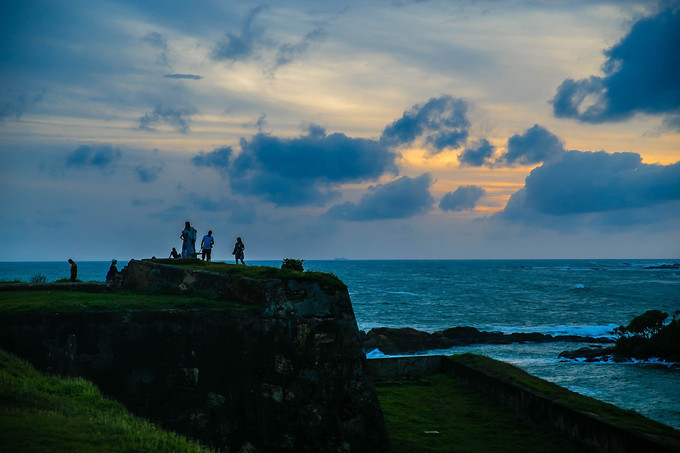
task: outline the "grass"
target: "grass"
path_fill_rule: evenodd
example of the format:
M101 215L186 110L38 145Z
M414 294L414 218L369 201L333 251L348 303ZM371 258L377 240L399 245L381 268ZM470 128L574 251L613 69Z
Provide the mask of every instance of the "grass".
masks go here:
M121 291L113 293L104 293L37 290L33 291L0 291L0 312L66 312L89 311L113 311L136 310L191 309L258 309L257 307L230 302L176 294L170 295Z
M453 360L490 375L540 393L554 401L565 405L579 411L592 413L614 425L629 430L643 432L664 440L677 448L680 448L680 432L668 426L645 417L635 411L622 409L614 405L570 391L557 385L534 376L510 364L475 354L462 354L449 357Z
M164 431L149 422L131 415L121 404L104 398L94 384L82 379L63 378L41 374L28 363L0 349L0 440L1 451L42 452L54 451L85 452L121 452L125 451L146 452L166 451L181 452L207 452L212 451L175 433Z
M208 271L233 276L263 280L276 279L289 280L293 279L317 281L324 287L332 289L343 289L347 287L338 277L330 273L311 271L298 271L266 266L246 266L227 263L211 262L204 261L197 259L157 259L153 261L157 263Z
M456 378L443 374L436 374L419 381L377 382L376 388L394 453L419 452L427 453L446 452L550 452L559 453L587 451L584 447L551 430L545 429L519 417L504 407L492 402Z

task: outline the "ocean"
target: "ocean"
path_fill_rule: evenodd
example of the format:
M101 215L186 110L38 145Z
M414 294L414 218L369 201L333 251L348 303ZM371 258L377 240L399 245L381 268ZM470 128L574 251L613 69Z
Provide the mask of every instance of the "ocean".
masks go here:
M366 331L376 327L409 327L430 332L458 326L470 326L484 331L532 332L613 337L612 328L624 325L647 310L658 309L671 314L680 309L680 269L657 269L664 264L671 264L679 260L412 260L383 260L369 261L333 260L329 261L304 261L305 269L333 273L347 284L359 328ZM680 430L680 369L658 361L627 363L590 363L559 360L560 351L581 348L583 343L548 343L544 344L477 345L427 352L431 354L479 353L511 363L535 375L577 392L638 412ZM16 280L29 281L33 276L44 275L49 282L69 275L69 264L62 262L0 262L0 281ZM79 278L84 281L103 280L111 262L79 262ZM280 261L246 261L252 265L280 266ZM371 351L368 358L384 356L381 351ZM126 263L121 260L119 269Z

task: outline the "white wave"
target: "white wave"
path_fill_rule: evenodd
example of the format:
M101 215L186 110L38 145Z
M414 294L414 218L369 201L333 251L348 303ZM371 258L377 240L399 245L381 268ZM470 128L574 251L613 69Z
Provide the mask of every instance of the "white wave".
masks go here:
M419 294L411 292L405 291L397 291L381 290L377 290L378 293L396 294L399 295L408 295L419 296Z

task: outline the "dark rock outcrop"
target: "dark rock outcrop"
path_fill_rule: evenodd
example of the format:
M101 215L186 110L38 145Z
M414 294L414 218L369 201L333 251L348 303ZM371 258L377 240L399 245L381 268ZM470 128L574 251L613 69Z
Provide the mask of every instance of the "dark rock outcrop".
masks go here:
M472 327L456 327L432 333L425 332L410 328L390 328L382 327L372 329L367 333L362 333L363 341L363 347L366 352L377 349L386 354L407 354L439 349L446 349L456 346L462 346L476 344L493 344L565 342L612 343L611 339L579 336L573 335L559 335L555 336L538 333L519 333L505 334L501 332L484 332Z
M324 287L312 279L258 280L179 268L147 261L130 261L121 285L130 290L172 291L221 299L242 305L226 304L224 309L165 310L56 313L0 313L0 347L28 359L39 369L60 374L84 377L96 383L105 394L121 402L137 414L223 451L236 451L249 444L259 451L307 451L311 452L362 451L389 451L389 441L371 378L366 371L366 362L348 293L344 286Z

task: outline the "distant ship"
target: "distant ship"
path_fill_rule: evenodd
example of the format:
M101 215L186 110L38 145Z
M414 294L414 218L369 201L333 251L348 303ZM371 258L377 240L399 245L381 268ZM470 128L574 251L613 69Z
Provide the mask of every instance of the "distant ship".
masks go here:
M345 257L337 257L339 258L335 258L332 260L337 261L346 261L349 259Z

